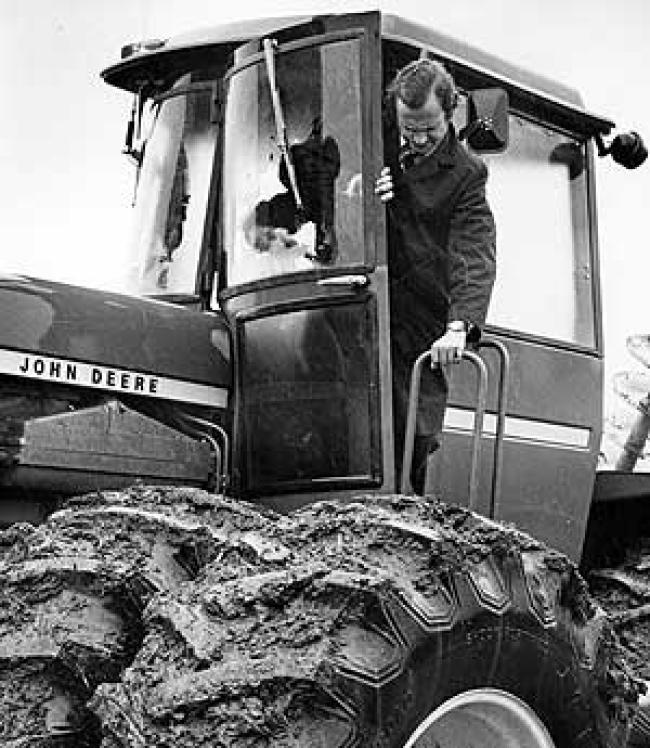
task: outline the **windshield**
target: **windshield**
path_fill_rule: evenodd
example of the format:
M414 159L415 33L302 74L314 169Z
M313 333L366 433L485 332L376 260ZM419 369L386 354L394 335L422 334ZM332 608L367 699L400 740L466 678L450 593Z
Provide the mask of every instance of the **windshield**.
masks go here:
M227 254L227 283L233 285L287 273L364 263L361 168L360 46L356 39L300 48L287 52L277 51L256 63L235 72L230 79L225 120L224 201L224 247Z
M151 106L150 113L150 134L146 140L136 193L134 223L130 255L132 263L129 269L128 290L138 295L195 294L198 262L204 230L210 179L213 164L217 129L211 121L211 92L209 82L204 89L181 94L182 89L192 83L195 76L187 74L178 80L171 91L178 90L178 94Z

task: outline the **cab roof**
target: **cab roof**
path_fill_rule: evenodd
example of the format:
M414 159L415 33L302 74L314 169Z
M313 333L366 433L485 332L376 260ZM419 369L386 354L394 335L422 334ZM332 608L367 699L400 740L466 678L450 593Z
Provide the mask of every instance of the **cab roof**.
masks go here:
M303 27L307 33L325 33L331 28L341 29L348 19L350 27L366 24L378 24L382 38L424 48L435 55L439 55L460 66L478 70L493 80L494 84L543 100L583 119L583 129L592 133L608 133L614 126L613 122L586 111L581 96L576 89L508 62L500 58L422 24L399 16L378 11L364 13L325 15L303 15L259 18L199 29L161 41L144 42L123 48L123 60L102 71L102 76L107 83L132 92L138 91L144 79L162 78L179 68L198 60L207 48L214 47L220 59L228 60L236 48L252 40Z

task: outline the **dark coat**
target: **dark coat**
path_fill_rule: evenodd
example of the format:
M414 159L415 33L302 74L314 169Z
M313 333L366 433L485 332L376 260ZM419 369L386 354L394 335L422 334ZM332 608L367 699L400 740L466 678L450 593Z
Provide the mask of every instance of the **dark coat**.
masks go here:
M414 359L443 334L448 320L462 320L480 325L484 322L495 277L495 223L485 195L487 168L479 158L471 154L458 141L451 126L448 135L436 152L404 171L391 164L395 196L388 204L389 260L394 406L397 447L401 448L411 369ZM446 384L443 374L424 367L417 423L417 434L436 435L441 431L446 398Z
M448 320L463 320L481 325L485 319L495 275L495 223L485 195L487 172L485 164L461 145L451 127L448 135L435 153L401 173L393 174L396 195L389 205L389 263L392 328L395 349L410 361L429 347L443 333Z

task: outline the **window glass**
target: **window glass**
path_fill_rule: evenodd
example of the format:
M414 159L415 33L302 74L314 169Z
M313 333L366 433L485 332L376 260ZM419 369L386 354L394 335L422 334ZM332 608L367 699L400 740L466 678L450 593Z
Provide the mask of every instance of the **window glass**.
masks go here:
M497 232L497 277L488 314L488 322L512 330L591 347L595 346L594 292L591 269L587 187L586 148L583 142L519 115L510 114L509 146L504 152L479 155L488 165L490 172L487 187L488 198L495 217ZM456 80L461 96L452 120L458 133L467 125L467 92L495 84L481 79L481 75L447 60L441 59ZM421 49L390 41L382 44L384 85L389 83L399 69L423 54Z
M585 146L581 142L518 116L510 116L510 144L504 153L483 156L489 167L488 197L497 225L497 278L488 314L488 322L498 326L568 342L594 346L593 294L591 278L588 223Z
M194 294L196 289L198 259L202 242L217 133L216 127L210 117L211 89L206 82L206 90L187 94L180 93L198 74L181 77L172 89L179 88L179 93L164 100L152 109L151 135L146 139L136 194L134 224L130 251L131 265L129 269L128 290L137 294Z
M247 321L242 326L242 403L245 439L243 447L247 489L260 489L280 483L303 484L310 488L312 479L372 478L372 456L377 447L373 431L373 398L377 385L372 353L374 311L371 302L365 302L284 313Z
M314 269L363 263L364 257L361 169L360 47L358 41L343 41L275 54L273 67L264 59L234 73L229 82L225 121L224 198L224 246L227 256L227 282L230 286L268 277ZM278 138L285 126L290 156L289 163L282 155ZM274 67L277 96L275 102L270 91ZM304 210L298 210L298 199Z

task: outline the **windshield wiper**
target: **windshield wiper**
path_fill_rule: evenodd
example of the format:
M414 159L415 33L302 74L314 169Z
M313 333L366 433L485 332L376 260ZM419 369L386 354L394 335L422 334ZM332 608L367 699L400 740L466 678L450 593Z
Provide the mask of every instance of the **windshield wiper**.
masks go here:
M305 221L305 210L300 194L297 181L295 167L292 160L288 140L285 119L276 79L275 60L275 41L265 37L263 44L266 69L270 90L275 123L277 144L284 159L287 171L291 191L296 204L296 214L298 223L302 225Z

